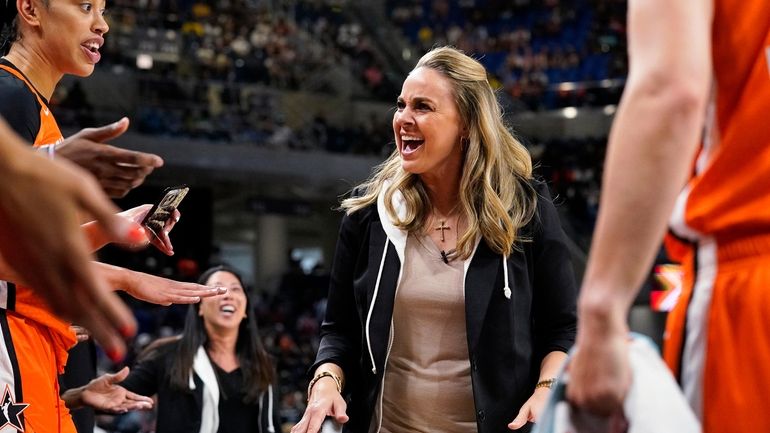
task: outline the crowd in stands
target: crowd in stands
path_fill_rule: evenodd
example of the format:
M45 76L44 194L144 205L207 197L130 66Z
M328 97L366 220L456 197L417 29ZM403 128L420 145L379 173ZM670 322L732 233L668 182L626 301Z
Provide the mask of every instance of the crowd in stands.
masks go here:
M387 131L390 118L366 119L342 126L331 124L321 112L283 105L282 94L297 91L361 100L377 100L390 104L398 91L398 83L388 82L387 65L381 58L371 37L355 19L346 0L228 1L141 1L117 0L109 4L110 33L106 38L100 70L114 72L119 80L135 80L137 105L131 115L136 131L148 134L237 143L248 143L278 149L311 149L335 152L381 155L383 142L371 132ZM437 44L452 44L479 58L491 73L507 112L617 103L627 69L625 38L625 1L578 0L573 2L554 0L386 0L391 25L400 28L418 54ZM94 119L82 110L89 102L76 92L71 107L80 107L78 114L59 114L66 126L92 126L83 122ZM304 118L288 127L288 109Z
M627 73L625 34L626 2L621 0L519 0L511 1L489 0L387 0L391 19L422 53L437 45L450 44L478 57L493 74L510 99L518 103L520 109L537 110L569 106L604 105L617 102L622 87L609 79L623 80Z
M136 80L139 105L134 116L138 130L143 133L206 139L223 142L248 142L288 148L313 148L330 151L361 152L360 145L340 145L339 134L345 142L358 142L366 124L356 125L339 131L329 127L324 136L331 137L330 143L319 143L304 135L312 132L314 113L307 116L307 130L287 131L284 124L285 115L276 102L276 92L301 91L367 99L384 94L392 96L395 88L388 84L369 38L358 24L349 18L342 1L329 0L261 1L143 1L116 0L109 5L110 34L105 38L101 68L121 74L130 71L132 80Z

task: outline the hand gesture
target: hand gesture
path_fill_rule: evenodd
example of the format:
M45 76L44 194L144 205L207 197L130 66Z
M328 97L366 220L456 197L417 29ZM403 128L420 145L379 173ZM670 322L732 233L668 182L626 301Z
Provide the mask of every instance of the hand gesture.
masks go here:
M153 408L153 400L149 397L139 395L129 391L119 385L129 374L129 368L125 367L117 373L111 374L105 374L91 381L83 387L76 389L75 392L79 394L79 398L74 399L84 406L89 406L99 410L114 413L123 413L135 410L148 410Z
M97 128L86 128L71 136L56 146L56 155L69 160L84 168L95 176L106 193L110 196L116 198L124 197L130 190L140 185L153 170L163 165L163 160L157 155L124 149L103 143L122 135L128 129L129 120L124 117L118 121L108 125Z
M192 283L180 282L102 263L94 262L94 265L114 289L123 290L138 299L160 305L199 303L201 298L215 296L227 293L227 287L213 287Z

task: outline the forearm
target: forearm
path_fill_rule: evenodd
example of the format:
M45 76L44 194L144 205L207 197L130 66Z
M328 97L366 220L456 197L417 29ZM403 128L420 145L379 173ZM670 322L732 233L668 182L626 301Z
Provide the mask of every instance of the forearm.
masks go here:
M65 403L66 407L71 410L79 408L84 406L82 396L83 390L85 389L85 386L69 389L62 393L60 397Z
M626 87L609 139L600 209L580 299L581 326L579 333L599 335L611 328L606 324L624 324L627 311L648 272L663 237L677 196L686 182L701 135L711 81L710 32L711 11L709 7L693 8L688 1L665 2L668 13L661 17L659 6L662 2L634 1L629 3L629 53L634 58Z
M565 352L557 351L553 351L546 355L541 362L541 367L538 381L541 381L556 378L561 370L567 358L567 354Z
M94 266L97 273L102 279L106 280L110 288L114 291L125 290L128 285L127 282L127 278L129 278L129 271L126 269L111 265L99 262L92 262L93 267Z

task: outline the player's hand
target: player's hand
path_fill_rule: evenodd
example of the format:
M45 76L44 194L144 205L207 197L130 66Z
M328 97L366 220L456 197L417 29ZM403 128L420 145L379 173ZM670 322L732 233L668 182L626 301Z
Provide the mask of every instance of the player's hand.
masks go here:
M176 208L171 217L167 220L163 229L157 237L151 230L144 228L144 235L140 241L125 245L130 248L142 248L151 243L163 253L170 256L174 254L173 247L169 236L170 232L181 217L181 214ZM94 221L82 225L88 239L92 250L97 250L105 245L114 241L102 228L100 224ZM149 204L145 204L124 211L117 214L123 217L138 224L142 222L149 211L153 206Z
M100 274L104 276L114 290L123 290L138 299L159 305L182 304L188 304L200 302L200 298L221 295L227 293L227 288L206 286L194 283L180 282L102 263L94 262Z
M153 170L162 166L164 161L157 155L124 149L104 143L121 135L128 129L129 119L125 117L116 122L97 128L86 128L71 136L56 146L56 155L67 159L86 169L96 177L102 187L109 196L117 198L123 197L132 189L140 185Z
M631 384L631 376L630 363L628 356L628 333L624 326L619 326L615 331L612 326L608 326L605 332L600 335L591 335L588 331L578 336L574 353L568 364L569 380L567 384L567 399L576 407L586 412L604 417L608 417L622 412L622 406Z
M127 378L130 369L125 367L115 374L105 374L90 381L87 385L66 391L62 397L70 408L88 406L98 410L114 413L123 413L135 410L147 410L152 409L154 403L152 398L140 395L127 390L118 384Z

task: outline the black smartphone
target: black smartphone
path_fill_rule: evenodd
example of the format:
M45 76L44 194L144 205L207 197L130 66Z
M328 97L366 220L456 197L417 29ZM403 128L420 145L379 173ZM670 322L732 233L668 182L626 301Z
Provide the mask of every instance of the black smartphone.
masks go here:
M142 225L151 231L155 236L159 238L167 222L189 191L189 187L185 185L170 187L165 189L160 200L154 204L143 220Z

